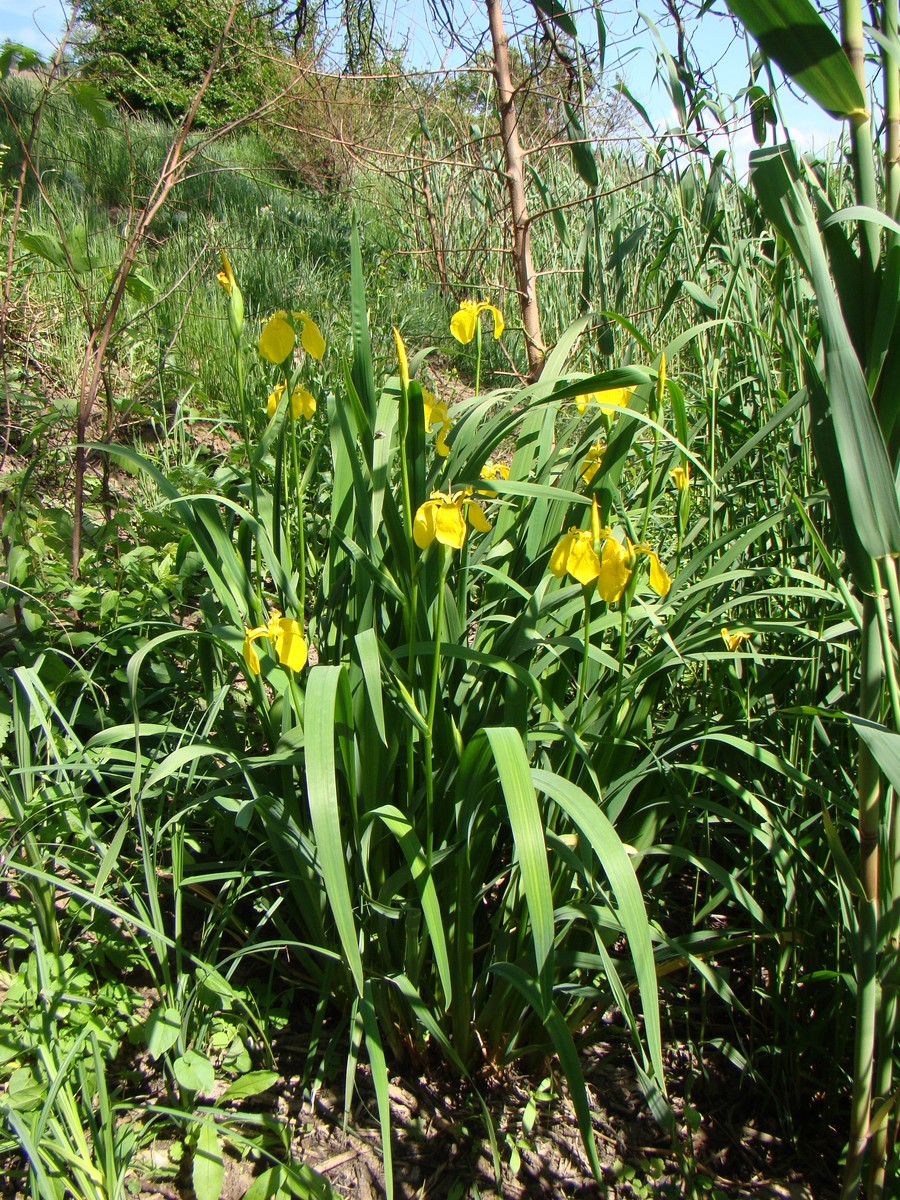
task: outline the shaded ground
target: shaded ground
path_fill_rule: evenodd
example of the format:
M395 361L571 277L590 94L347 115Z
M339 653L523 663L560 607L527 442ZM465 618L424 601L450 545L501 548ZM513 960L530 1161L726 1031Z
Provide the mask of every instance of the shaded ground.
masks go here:
M593 1180L572 1109L552 1063L542 1083L511 1073L479 1081L495 1125L502 1171L498 1188L481 1110L471 1089L447 1078L391 1079L395 1194L403 1200L518 1200L522 1198L605 1197L616 1200L685 1196L771 1200L829 1200L837 1195L839 1133L816 1115L792 1146L778 1134L775 1121L749 1116L760 1096L742 1088L737 1072L723 1060L698 1063L683 1047L668 1050L670 1096L677 1121L676 1143L655 1124L635 1083L627 1046L616 1025L609 1025L609 1041L596 1045L582 1060L591 1096L594 1133L603 1173L603 1187ZM273 1047L283 1080L255 1106L281 1119L289 1130L293 1158L326 1177L339 1196L373 1200L386 1194L375 1098L366 1066L359 1066L356 1095L347 1128L343 1129L343 1099L328 1090L303 1089L308 1038L286 1033ZM173 1164L164 1137L143 1153L130 1176L130 1191L163 1200L192 1200L187 1163ZM239 1200L266 1162L234 1152L228 1161L222 1200ZM8 1176L4 1196L22 1195Z

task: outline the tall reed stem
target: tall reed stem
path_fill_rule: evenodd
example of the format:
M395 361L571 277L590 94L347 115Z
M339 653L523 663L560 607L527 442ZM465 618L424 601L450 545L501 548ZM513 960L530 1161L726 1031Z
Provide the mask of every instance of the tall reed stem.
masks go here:
M849 1142L841 1200L854 1200L858 1193L869 1136L878 1004L878 977L877 972L880 804L880 780L878 767L865 742L860 739L858 766L860 876L864 893L857 908L857 1002ZM882 649L873 597L864 599L861 656L860 716L876 722L879 718L882 687Z

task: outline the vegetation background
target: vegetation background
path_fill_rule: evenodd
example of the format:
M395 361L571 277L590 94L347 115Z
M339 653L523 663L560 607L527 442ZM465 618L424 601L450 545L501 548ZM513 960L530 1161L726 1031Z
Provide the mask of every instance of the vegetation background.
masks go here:
M612 15L598 0L583 11L549 0L473 18L433 6L454 67L424 72L370 4L212 3L195 12L166 0L84 0L51 57L10 42L0 52L3 596L0 618L0 818L3 834L0 1102L5 1190L30 1197L402 1195L897 1196L897 974L900 916L897 458L900 82L896 3L860 6L733 0L726 15L747 38L746 79L722 96L691 36L711 6L669 3L659 25L644 17L673 117L663 129L616 71ZM781 108L786 88L802 91L834 125L836 145L820 156L791 144ZM722 139L738 122L755 138L748 175Z

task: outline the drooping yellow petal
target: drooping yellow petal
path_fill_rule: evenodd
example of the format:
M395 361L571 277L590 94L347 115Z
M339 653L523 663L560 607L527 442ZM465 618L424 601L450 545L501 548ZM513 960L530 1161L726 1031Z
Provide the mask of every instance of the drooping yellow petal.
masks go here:
M244 639L242 651L244 659L248 667L252 674L256 675L260 675L260 664L258 656L254 646L253 647L251 633L248 631Z
M467 529L461 510L461 506L456 503L439 503L436 507L434 517L435 537L437 541L452 548L461 549L465 541Z
M477 317L477 305L469 300L463 300L458 311L452 316L450 324L450 332L462 344L469 344L474 337Z
M441 502L432 499L424 502L417 511L414 518L413 535L416 545L422 550L426 549L434 540L436 535L435 520L435 511Z
M326 347L325 341L317 325L305 312L301 312L298 318L302 324L300 340L304 351L309 354L318 361L322 360Z
M574 529L568 532L557 544L551 554L548 566L551 573L558 579L562 579L566 573L568 560L572 545L578 531Z
M277 658L281 664L296 672L302 670L307 660L307 646L300 623L293 619L285 617L278 617L270 621L269 634L274 646Z
M583 482L588 485L590 484L602 465L603 452L605 448L602 442L598 440L591 446L582 462L580 471Z
M259 340L258 346L260 354L271 363L280 364L286 360L293 350L295 336L293 328L283 316L276 314L271 317L262 330Z
M584 414L593 395L589 393L574 397L576 407L580 415Z
M652 589L661 597L665 597L671 589L672 579L662 565L658 556L655 552L650 551L646 553L650 560L649 582Z
M394 325L393 332L398 359L400 377L404 388L408 389L410 381L409 365L407 351L399 330Z
M295 421L301 417L307 420L311 419L315 412L317 406L315 397L306 389L297 384L292 393L292 414Z
M277 408L285 389L285 384L280 382L273 390L268 397L267 408L267 417L271 420L275 415Z
M597 589L602 599L609 603L616 603L623 594L631 575L631 571L628 566L626 552L618 541L610 537L604 544L601 560L601 567L597 579Z
M466 512L466 518L475 530L480 533L490 533L492 526L481 506L477 501L469 499L465 502Z
M559 542L552 553L549 563L549 570L560 580L567 573L584 586L592 582L597 578L601 564L592 544L592 534L590 530L572 529Z
M566 566L568 572L576 581L585 586L597 579L601 569L601 561L593 548L590 531L580 530L576 535L571 546Z
M435 449L440 456L445 457L449 455L450 449L445 437L452 427L449 417L446 403L436 401L433 393L423 388L424 417L426 433L430 432L433 424L440 423L441 427L436 440Z
M501 312L493 305L487 302L480 302L477 306L477 312L486 311L491 313L493 318L494 334L495 341L500 339L505 327L505 321Z

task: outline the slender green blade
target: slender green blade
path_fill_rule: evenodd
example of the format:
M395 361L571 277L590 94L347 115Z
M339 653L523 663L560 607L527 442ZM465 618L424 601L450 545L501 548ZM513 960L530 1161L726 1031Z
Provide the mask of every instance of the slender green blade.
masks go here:
M527 755L520 733L511 727L485 729L497 768L509 816L532 928L537 971L542 974L550 958L553 944L553 904L543 825L530 775Z
M418 891L428 934L431 939L445 1000L445 1006L449 1007L452 997L452 981L443 918L433 876L428 874L425 854L420 841L408 819L393 805L386 805L371 812L367 817L380 819L396 838L406 859L412 878Z
M391 1137L391 1117L387 1067L372 995L372 981L367 979L360 1006L365 1032L365 1042L371 1068L381 1131L382 1153L384 1168L386 1200L393 1200L394 1190Z
M534 785L559 804L588 841L608 878L617 902L619 918L626 933L641 997L647 1043L651 1062L661 1087L665 1092L656 970L650 926L639 883L625 848L609 819L586 793L558 775L541 769L533 769L531 775Z
M343 848L345 843L341 828L335 765L335 739L339 705L343 708L342 717L349 717L349 700L343 668L338 666L317 666L310 670L304 709L306 741L306 776L310 813L322 877L347 962L360 996L363 991L363 971L349 889Z
M766 214L786 236L809 274L818 304L825 358L824 387L827 399L816 416L821 424L832 429L839 462L820 461L830 491L839 498L845 490L855 533L867 553L876 559L900 553L900 509L891 464L862 370L845 323L830 275L825 253L809 200L791 176L784 147L750 153L751 178ZM818 384L818 370L807 370L810 387ZM844 478L839 480L836 466Z
M518 967L510 962L493 965L492 970L513 985L534 1009L541 1019L553 1044L563 1070L572 1102L575 1108L578 1125L594 1176L599 1183L602 1176L592 1125L590 1104L583 1073L577 1050L570 1032L557 1006L552 1002L545 1010L538 986Z
M840 44L827 24L808 0L728 0L728 6L754 38L765 55L778 64L787 76L806 92L824 111L838 118L848 118L867 114L866 101L849 61Z

